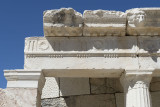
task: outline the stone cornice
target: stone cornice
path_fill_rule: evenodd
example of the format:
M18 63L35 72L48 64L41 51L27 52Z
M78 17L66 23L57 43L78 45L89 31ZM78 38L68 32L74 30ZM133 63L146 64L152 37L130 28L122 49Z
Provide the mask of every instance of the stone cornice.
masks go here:
M26 58L30 58L41 57L45 57L56 58L71 57L83 58L96 57L112 58L123 57L137 57L137 54L133 53L67 53L59 52L61 53L56 52L58 53L26 53Z
M22 69L18 69L16 70L4 70L4 75L8 81L10 81L15 80L13 81L18 80L29 80L27 79L32 80L38 80L41 74L42 70L35 69L29 70Z
M25 55L26 53L26 58L30 58L43 57L56 58L71 57L83 58L96 57L112 58L125 57L134 57L132 58L137 57L160 57L160 53L91 53L87 52L89 53L83 52L85 53L81 52L79 52L75 53L77 52L72 53L68 52L68 53L59 52L55 53L57 52L53 53L42 53L26 52Z
M44 12L43 19L43 23L44 33L45 37L56 36L78 36L76 37L85 36L135 36L156 36L160 35L160 23L159 25L160 8L136 8L130 9L125 12L118 11L102 10L85 10L83 14L83 15L80 13L71 8L60 8L62 9L52 10L47 10ZM65 16L62 14L66 14Z

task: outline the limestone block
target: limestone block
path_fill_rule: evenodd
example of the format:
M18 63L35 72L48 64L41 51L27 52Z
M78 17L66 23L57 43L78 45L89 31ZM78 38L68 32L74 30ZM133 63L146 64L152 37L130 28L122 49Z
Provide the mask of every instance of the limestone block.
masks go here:
M124 94L122 93L117 93L115 94L116 100L116 106L119 107L125 107L124 104Z
M7 87L10 88L15 88L13 87L18 88L18 87L21 88L34 88L38 89L38 90L40 94L42 93L42 89L44 86L45 82L45 78L43 74L42 70L38 69L31 70L21 69L16 69L14 70L4 70L4 75L7 80Z
M160 103L160 92L151 92L152 102L152 107L159 107Z
M151 92L152 106L153 107L159 107L160 103L159 98L160 100L160 92ZM116 93L116 101L117 107L124 107L124 97L123 93Z
M45 37L27 37L25 40L25 47L24 52L42 52L40 53L44 52L42 53L49 51L55 51L53 50L51 45Z
M137 69L139 68L138 64L137 51L138 51L137 44L137 37L132 36L114 37L107 36L105 37L70 37L71 38L65 37L51 37L43 38L45 37L33 38L26 38L25 55L25 66L24 64L25 69L103 69L123 69L130 68ZM57 66L52 66L55 65Z
M138 50L137 45L137 37L129 36L118 37L112 36L109 36L105 37L69 37L71 38L65 37L29 37L25 39L25 49L24 51L27 56L30 57L33 55L35 58L38 53L39 56L44 54L49 55L55 54L56 55L62 53L65 55L65 53L70 53L71 55L76 53L80 53L79 54L83 52L84 53L88 52L89 53L111 53L109 54L120 53L122 57L123 56L127 56L129 52L130 53L137 53ZM153 40L157 39L159 38L156 38ZM55 56L50 56L53 57ZM56 57L58 57L57 55ZM47 53L49 54L46 54Z
M5 89L0 89L0 107L23 107L21 106L26 107L36 107L36 97L34 96L37 96L37 89L31 88L9 88Z
M148 57L139 57L138 61L139 60L140 69L152 69L152 68L156 69L160 69L160 57L155 56L152 56ZM156 76L156 75L155 74L155 76ZM158 75L157 74L157 76L158 76Z
M150 90L153 91L160 91L160 77L153 77L151 82L150 85Z
M47 106L52 107L116 107L115 100L115 98L113 94L102 94L98 95L88 95L76 96L72 96L63 98L47 99L43 99L42 102L42 107L49 107Z
M83 36L113 36L111 35L116 36L125 36L126 20L126 14L122 12L118 11L99 10L85 10L83 14L84 22Z
M128 24L127 25L127 35L133 35L138 36L136 35L151 36L160 35L160 8L133 8L135 9L131 9L126 11L127 15Z
M45 77L46 81L44 87L42 91L41 99L48 98L60 97L59 96L59 78L49 77Z
M121 86L119 78L90 78L91 92L93 94L109 93L123 92L123 87Z
M160 54L160 37L156 36L153 37L149 36L140 36L138 37L139 51L138 49L139 57L139 64L141 69L147 69L152 68L159 69L160 67L160 56L159 58Z
M90 91L89 78L60 78L60 96L66 96L75 95L90 94Z
M63 75L64 76L60 75L61 77L66 76L69 77L73 76L80 77L97 77L98 74L100 77L106 77L111 76L115 77L120 76L122 69L138 69L138 58L134 57L96 57L89 57L87 58L83 56L79 58L78 57L74 57L52 58L48 57L44 58L44 57L31 58L31 57L26 59L25 64L25 69L53 69L53 73L52 71L53 74L49 74L48 76L56 76L57 78L57 75L64 73ZM77 70L76 71L78 72L74 72L74 69L81 69L85 69L84 72L80 72ZM58 74L55 69L59 69L60 72ZM69 69L71 70L68 70L68 74L63 71ZM115 69L120 69L119 71L120 72L114 72L117 70ZM89 72L93 70L93 71L95 73ZM78 73L78 75L74 75L76 74L74 73ZM112 70L107 70L107 69L111 69ZM103 73L100 75L100 72ZM57 66L52 66L55 65ZM97 72L96 70L97 68ZM100 71L99 73L99 69ZM95 75L96 73L97 75ZM55 70L55 73L54 71ZM87 75L84 75L85 74Z
M48 10L44 11L43 20L44 34L46 37L49 36L82 36L82 22L83 24L82 14L78 12L77 12L71 8L62 8L58 10Z
M139 36L138 39L139 49L138 54L139 52L140 56L159 56L160 54L160 37L156 36L150 37L152 36Z
M115 98L113 94L104 94L100 95L92 95L94 96L90 95L86 95L85 97L81 96L76 100L78 100L77 106L79 107L78 105L82 105L80 107L116 107L115 100Z

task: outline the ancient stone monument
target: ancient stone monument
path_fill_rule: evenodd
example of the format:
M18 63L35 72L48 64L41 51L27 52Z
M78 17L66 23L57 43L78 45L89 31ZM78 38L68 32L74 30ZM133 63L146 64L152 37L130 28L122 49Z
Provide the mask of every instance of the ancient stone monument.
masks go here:
M126 12L101 10L87 10L82 14L70 8L63 8L58 10L50 10L44 11L43 19L44 37L29 37L25 39L25 45L24 54L25 58L24 69L10 70L4 70L4 74L7 80L7 89L0 89L0 107L76 107L159 107L160 103L160 8L139 8L127 10Z

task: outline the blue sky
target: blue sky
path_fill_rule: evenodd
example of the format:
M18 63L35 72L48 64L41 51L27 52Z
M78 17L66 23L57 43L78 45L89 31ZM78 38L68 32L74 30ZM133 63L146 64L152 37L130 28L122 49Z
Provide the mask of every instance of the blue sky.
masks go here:
M45 10L54 9L58 9L62 7L71 7L80 12L83 13L84 10L94 10L98 9L111 10L115 10L124 11L128 9L134 8L147 7L160 7L160 0L0 0L0 53L0 88L6 88L6 81L3 74L3 70L6 69L23 69L24 61L24 41L25 37L36 36L43 36L43 11Z

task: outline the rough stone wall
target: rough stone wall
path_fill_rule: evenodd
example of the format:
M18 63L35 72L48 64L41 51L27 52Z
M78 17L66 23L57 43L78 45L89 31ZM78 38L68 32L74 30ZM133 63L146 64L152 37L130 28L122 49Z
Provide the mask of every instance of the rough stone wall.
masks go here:
M41 103L42 107L124 107L124 102L123 89L120 83L119 78L62 78L46 77L46 82L44 87L43 90L41 98ZM37 89L27 88L8 88L6 89L0 89L0 107L35 107L36 105L36 101L35 97L30 97L32 96L36 96L37 92ZM154 77L151 82L150 85L150 89L153 107L159 107L160 103L159 101L160 97L160 78L158 77Z
M42 98L41 103L42 107L124 107L124 103L123 88L120 83L119 78L60 78L46 77L46 83L43 89ZM156 78L153 78L151 83L150 86L151 95L152 97L152 101L153 107L159 107L160 91L160 78L154 77Z

